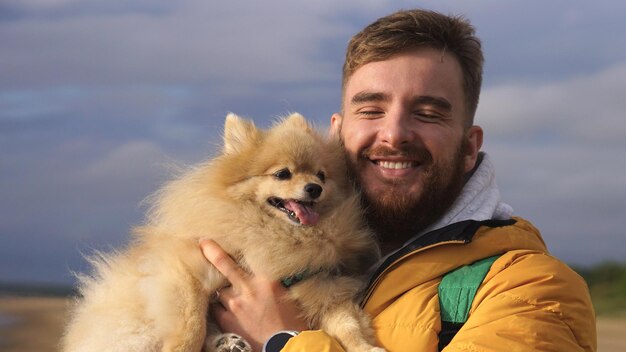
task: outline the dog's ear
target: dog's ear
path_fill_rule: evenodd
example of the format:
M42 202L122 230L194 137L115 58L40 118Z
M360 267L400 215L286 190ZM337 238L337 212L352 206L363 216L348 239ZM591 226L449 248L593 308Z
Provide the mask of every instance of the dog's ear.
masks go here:
M310 125L308 124L306 120L301 114L297 113L293 113L288 116L285 119L283 123L287 126L294 128L297 128L307 130L307 131L311 129Z
M223 154L229 154L242 152L243 149L256 141L260 133L252 121L241 118L233 113L229 113L226 117L224 129L224 138Z

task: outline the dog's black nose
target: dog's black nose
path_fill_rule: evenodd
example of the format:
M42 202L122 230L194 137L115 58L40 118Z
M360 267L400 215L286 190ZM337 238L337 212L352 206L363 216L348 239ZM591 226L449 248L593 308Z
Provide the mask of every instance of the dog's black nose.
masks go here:
M321 194L323 190L321 186L317 184L313 183L310 183L305 185L304 189L312 199L314 199L318 198Z

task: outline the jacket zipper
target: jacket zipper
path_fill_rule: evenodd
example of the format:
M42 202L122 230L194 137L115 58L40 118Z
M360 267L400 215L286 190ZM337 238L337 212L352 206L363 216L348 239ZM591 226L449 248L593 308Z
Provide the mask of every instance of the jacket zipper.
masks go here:
M363 308L370 297L372 293L377 286L383 276L392 269L400 262L409 257L415 254L426 250L444 245L455 244L465 244L470 241L464 240L451 240L449 241L445 241L418 248L396 259L391 263L386 266L371 282L361 302L361 308Z

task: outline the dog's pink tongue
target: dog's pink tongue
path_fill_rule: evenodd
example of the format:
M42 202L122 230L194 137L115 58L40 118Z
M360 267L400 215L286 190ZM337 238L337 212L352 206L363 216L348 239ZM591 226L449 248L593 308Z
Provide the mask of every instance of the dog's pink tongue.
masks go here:
M294 212L302 225L314 225L318 222L319 218L319 214L314 211L309 207L299 203L292 200L284 200L284 207Z

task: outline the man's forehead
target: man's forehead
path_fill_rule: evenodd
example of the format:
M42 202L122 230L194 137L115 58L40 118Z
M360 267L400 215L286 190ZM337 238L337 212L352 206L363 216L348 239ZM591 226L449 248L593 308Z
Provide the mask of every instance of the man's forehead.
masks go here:
M431 97L432 102L438 100L449 105L456 104L463 105L462 72L457 59L453 56L434 49L421 49L413 51L402 53L385 60L367 63L355 70L351 76L347 78L342 96L342 104L344 108L367 101L374 101L383 102L400 97L406 100L425 102L421 97Z

